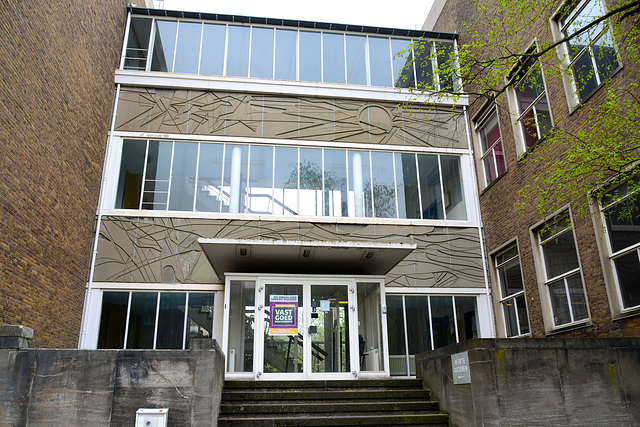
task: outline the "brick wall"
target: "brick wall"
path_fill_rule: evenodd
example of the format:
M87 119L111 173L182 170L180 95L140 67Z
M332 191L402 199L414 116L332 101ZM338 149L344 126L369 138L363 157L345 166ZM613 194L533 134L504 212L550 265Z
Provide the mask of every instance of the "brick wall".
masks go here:
M509 108L506 96L502 95L497 101L507 172L481 193L480 201L488 254L515 238L518 242L532 336L537 337L544 336L545 332L542 315L541 298L547 298L546 294L539 291L531 240L531 227L544 219L533 206L527 206L524 213L520 214L512 201L518 200L517 191L541 173L541 165L530 162L519 162L512 124L513 117L509 115ZM613 321L597 245L597 237L592 218L589 214L579 215L574 210L585 201L579 198L571 201L573 223L592 322L589 326L552 335L563 337L606 337L640 336L640 316ZM577 129L581 122L589 113L588 108L581 107L570 114L563 84L559 75L548 72L543 63L548 98L554 122L570 131ZM464 24L471 23L471 28L478 29L474 24L481 15L476 12L476 3L472 0L448 0L433 30L460 33L460 44L470 41L470 34ZM535 38L541 41L552 40L549 20L543 19L517 36L521 38L521 49L523 53ZM624 87L632 80L637 79L639 69L638 65L626 60L623 55L622 60L624 68L615 75L611 84ZM605 90L598 90L586 103L601 103L606 95ZM479 112L485 102L475 102L469 109L470 118ZM535 12L548 17L561 5L559 1L545 11L541 10ZM563 146L552 147L553 156L563 157ZM494 2L483 0L482 3L491 4L488 10L499 11ZM473 89L473 83L465 82L466 90ZM500 291L494 288L494 299ZM478 171L482 170L481 164L477 162ZM535 150L529 155L537 156Z
M38 330L33 343L38 347L73 347L77 345L101 174L114 91L113 74L118 64L127 13L125 0L53 1L44 2L9 0L0 4L0 153L0 323L21 324Z

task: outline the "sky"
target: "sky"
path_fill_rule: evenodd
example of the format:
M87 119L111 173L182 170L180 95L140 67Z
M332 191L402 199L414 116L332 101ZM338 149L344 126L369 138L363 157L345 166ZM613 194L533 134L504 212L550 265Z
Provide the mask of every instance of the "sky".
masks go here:
M269 0L165 0L161 2L153 0L157 8L159 3L164 3L164 8L167 9L213 13L262 17L364 25L408 29L421 29L432 4L434 0L403 0L394 7L393 2L378 0Z

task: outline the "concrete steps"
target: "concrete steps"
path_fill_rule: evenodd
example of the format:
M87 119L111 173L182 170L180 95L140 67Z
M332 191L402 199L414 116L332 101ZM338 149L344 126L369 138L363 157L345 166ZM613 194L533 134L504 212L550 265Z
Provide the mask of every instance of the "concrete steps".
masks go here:
M423 390L421 380L401 379L379 380L317 381L226 381L223 393L218 426L290 426L294 425L317 426L344 425L425 425L448 426L448 415L440 412L438 402L432 401L429 390Z

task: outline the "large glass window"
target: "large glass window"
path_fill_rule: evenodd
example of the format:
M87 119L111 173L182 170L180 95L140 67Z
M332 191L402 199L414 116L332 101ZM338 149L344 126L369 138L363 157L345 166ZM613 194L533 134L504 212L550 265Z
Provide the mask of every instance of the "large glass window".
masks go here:
M210 75L277 79L407 88L420 84L436 88L451 89L456 87L455 74L449 67L454 50L454 44L448 41L423 40L419 42L414 50L409 47L414 39L318 31L313 31L273 27L176 20L134 16L131 20L122 68L131 70L171 72ZM433 67L439 63L444 64L435 77ZM150 48L152 50L151 63L147 62ZM414 54L417 60L414 65Z
M136 349L181 349L188 348L190 340L196 338L212 338L213 322L214 293L182 292L128 292L106 291L103 293L99 335L97 348L117 349L121 348Z
M569 40L565 45L569 58L573 81L579 100L583 101L590 95L609 77L620 68L618 57L609 28L605 22L601 22ZM570 36L605 14L601 0L584 0L579 3L567 14L559 20L559 25L564 37Z
M460 157L432 154L278 146L263 144L234 144L197 142L124 140L114 205L115 209L133 209L290 215L428 219L437 220L467 220L467 215Z
M568 214L564 214L546 224L538 230L539 243L541 248L546 282L554 324L557 327L588 319L589 315L587 307L585 294L582 282L573 232Z
M465 296L387 295L387 319L390 371L391 375L416 375L415 355L423 352L479 337L478 329L476 303L476 297Z
M514 90L518 117L517 121L520 132L520 137L523 143L525 150L533 146L542 138L549 133L552 127L552 122L541 69L538 63L530 65L526 71L521 75L518 81L514 86Z
M496 275L498 284L500 291L500 303L501 305L506 337L514 337L521 336L530 332L527 312L526 301L517 246L514 245L494 257Z
M638 199L639 189L638 181L632 180L623 184L606 194L601 200L606 227L609 251L609 260L619 296L620 306L623 310L640 307L640 286L637 279L640 275L640 200Z
M480 121L478 127L478 132L480 140L482 152L482 159L485 183L487 185L494 181L496 178L506 171L503 147L499 126L497 113L495 108Z

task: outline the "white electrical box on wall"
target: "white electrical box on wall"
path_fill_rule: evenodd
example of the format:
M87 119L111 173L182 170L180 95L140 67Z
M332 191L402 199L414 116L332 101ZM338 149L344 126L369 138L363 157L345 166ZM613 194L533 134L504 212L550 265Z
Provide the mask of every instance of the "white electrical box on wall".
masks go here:
M135 427L166 427L167 425L168 414L169 408L139 408L136 413L136 420Z

